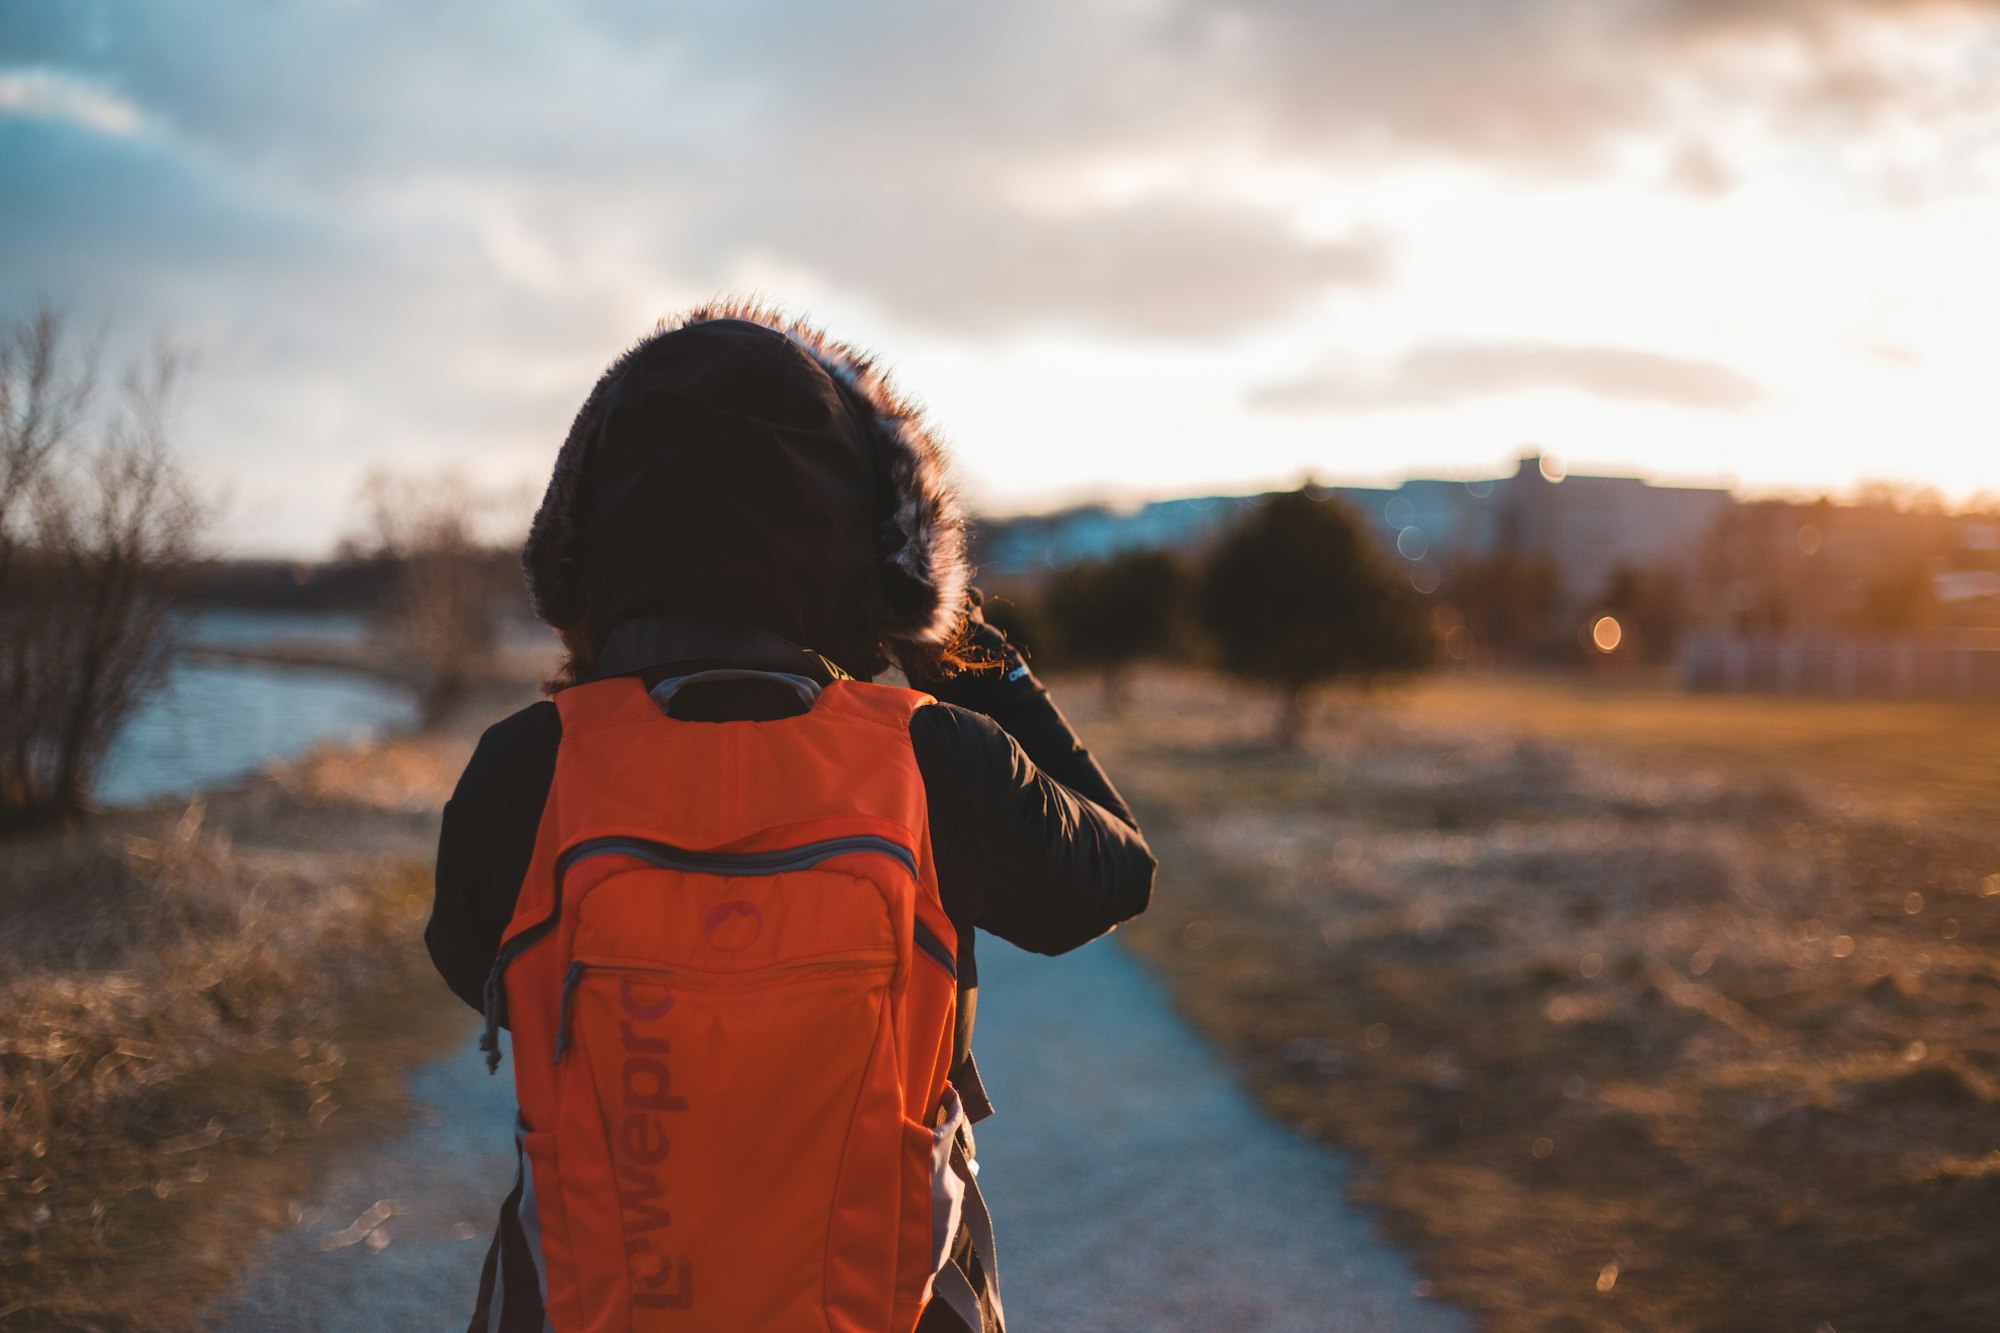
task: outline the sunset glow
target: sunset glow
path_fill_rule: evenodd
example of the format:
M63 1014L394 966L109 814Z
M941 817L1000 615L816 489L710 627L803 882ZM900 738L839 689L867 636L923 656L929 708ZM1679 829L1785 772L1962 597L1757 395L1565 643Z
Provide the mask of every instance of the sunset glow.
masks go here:
M339 533L357 476L372 463L466 467L494 483L534 486L595 371L663 312L721 291L759 291L884 354L955 439L974 502L994 510L1322 481L1501 475L1531 445L1573 469L1816 493L1896 477L1963 499L2000 486L1990 355L2000 301L2000 21L1985 4L1851 1L1717 6L1674 0L1439 0L1416 6L1037 5L988 10L769 8L675 23L549 6L509 9L475 32L389 4L231 19L201 5L27 6L0 20L0 177L9 307L47 296L129 341L171 329L201 355L182 421L189 450L232 494L231 539L240 549L318 552Z

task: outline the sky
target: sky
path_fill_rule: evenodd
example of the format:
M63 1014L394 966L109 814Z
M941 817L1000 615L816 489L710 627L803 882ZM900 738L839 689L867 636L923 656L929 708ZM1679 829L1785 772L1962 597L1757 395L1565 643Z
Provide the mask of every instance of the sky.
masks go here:
M573 413L604 364L666 314L721 294L757 294L883 355L953 443L968 498L988 512L1291 484L1498 475L1535 447L1569 468L1772 491L1837 491L1877 478L1925 483L1956 499L1999 489L2000 4L1990 0L1093 0L527 4L517 0L8 0L0 25L0 319L52 302L120 357L165 333L194 354L175 432L199 476L226 497L221 542L232 553L320 554L355 523L357 481L376 465L533 499Z

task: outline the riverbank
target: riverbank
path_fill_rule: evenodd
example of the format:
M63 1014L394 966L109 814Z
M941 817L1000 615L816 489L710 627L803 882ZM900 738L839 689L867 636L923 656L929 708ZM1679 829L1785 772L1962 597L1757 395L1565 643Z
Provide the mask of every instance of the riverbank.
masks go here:
M463 1034L462 1021L431 974L421 944L439 811L483 724L532 697L532 687L518 680L480 692L437 731L323 749L204 798L111 811L77 829L8 843L0 881L0 1075L8 1094L0 1153L0 1328L190 1328L197 1312L228 1287L250 1248L309 1186L319 1162L397 1122L405 1068Z
M1974 1328L2000 1325L2000 1284L1989 1261L2000 1220L2000 792L1991 783L2000 709L1704 699L1574 681L1441 679L1400 696L1339 703L1297 754L1267 748L1269 699L1209 678L1153 673L1139 679L1121 716L1105 715L1088 689L1064 698L1145 821L1163 865L1155 906L1125 937L1168 978L1185 1013L1228 1052L1267 1112L1364 1159L1358 1190L1418 1252L1432 1289L1506 1331L1575 1328Z

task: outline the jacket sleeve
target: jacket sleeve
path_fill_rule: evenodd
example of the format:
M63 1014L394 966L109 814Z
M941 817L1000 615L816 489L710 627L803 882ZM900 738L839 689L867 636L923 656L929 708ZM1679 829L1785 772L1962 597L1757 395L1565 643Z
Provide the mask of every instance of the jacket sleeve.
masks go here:
M1111 814L1136 833L1137 823L1126 804L1020 654L997 628L976 617L971 624L973 646L999 659L1000 668L921 682L919 686L941 701L989 717L1016 742L1037 770Z
M922 683L941 702L912 716L912 736L930 800L933 843L945 905L955 921L971 923L1030 951L1053 955L1078 947L1146 909L1157 864L1125 803L1021 657L996 629L975 618L974 644L1002 656L1001 669Z
M444 810L436 865L434 906L424 937L433 963L454 993L476 1009L483 1006L483 990L531 860L536 836L553 778L562 725L555 704L543 700L510 716L486 730Z

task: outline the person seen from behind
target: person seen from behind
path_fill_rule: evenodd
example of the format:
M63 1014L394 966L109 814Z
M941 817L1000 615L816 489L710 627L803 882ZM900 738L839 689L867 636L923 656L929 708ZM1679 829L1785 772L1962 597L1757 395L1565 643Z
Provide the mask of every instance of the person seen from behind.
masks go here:
M610 366L575 417L522 554L531 602L567 650L546 699L487 729L444 812L428 949L451 989L486 1015L489 1062L505 1027L518 1098L519 1170L485 1261L470 1329L491 1333L674 1329L686 1333L996 1333L1005 1327L991 1223L978 1192L971 1124L992 1111L972 1058L979 929L1043 955L1075 949L1147 907L1156 865L1130 811L1013 645L982 617L942 444L867 356L761 307L721 304L663 324ZM873 684L894 663L912 688Z

